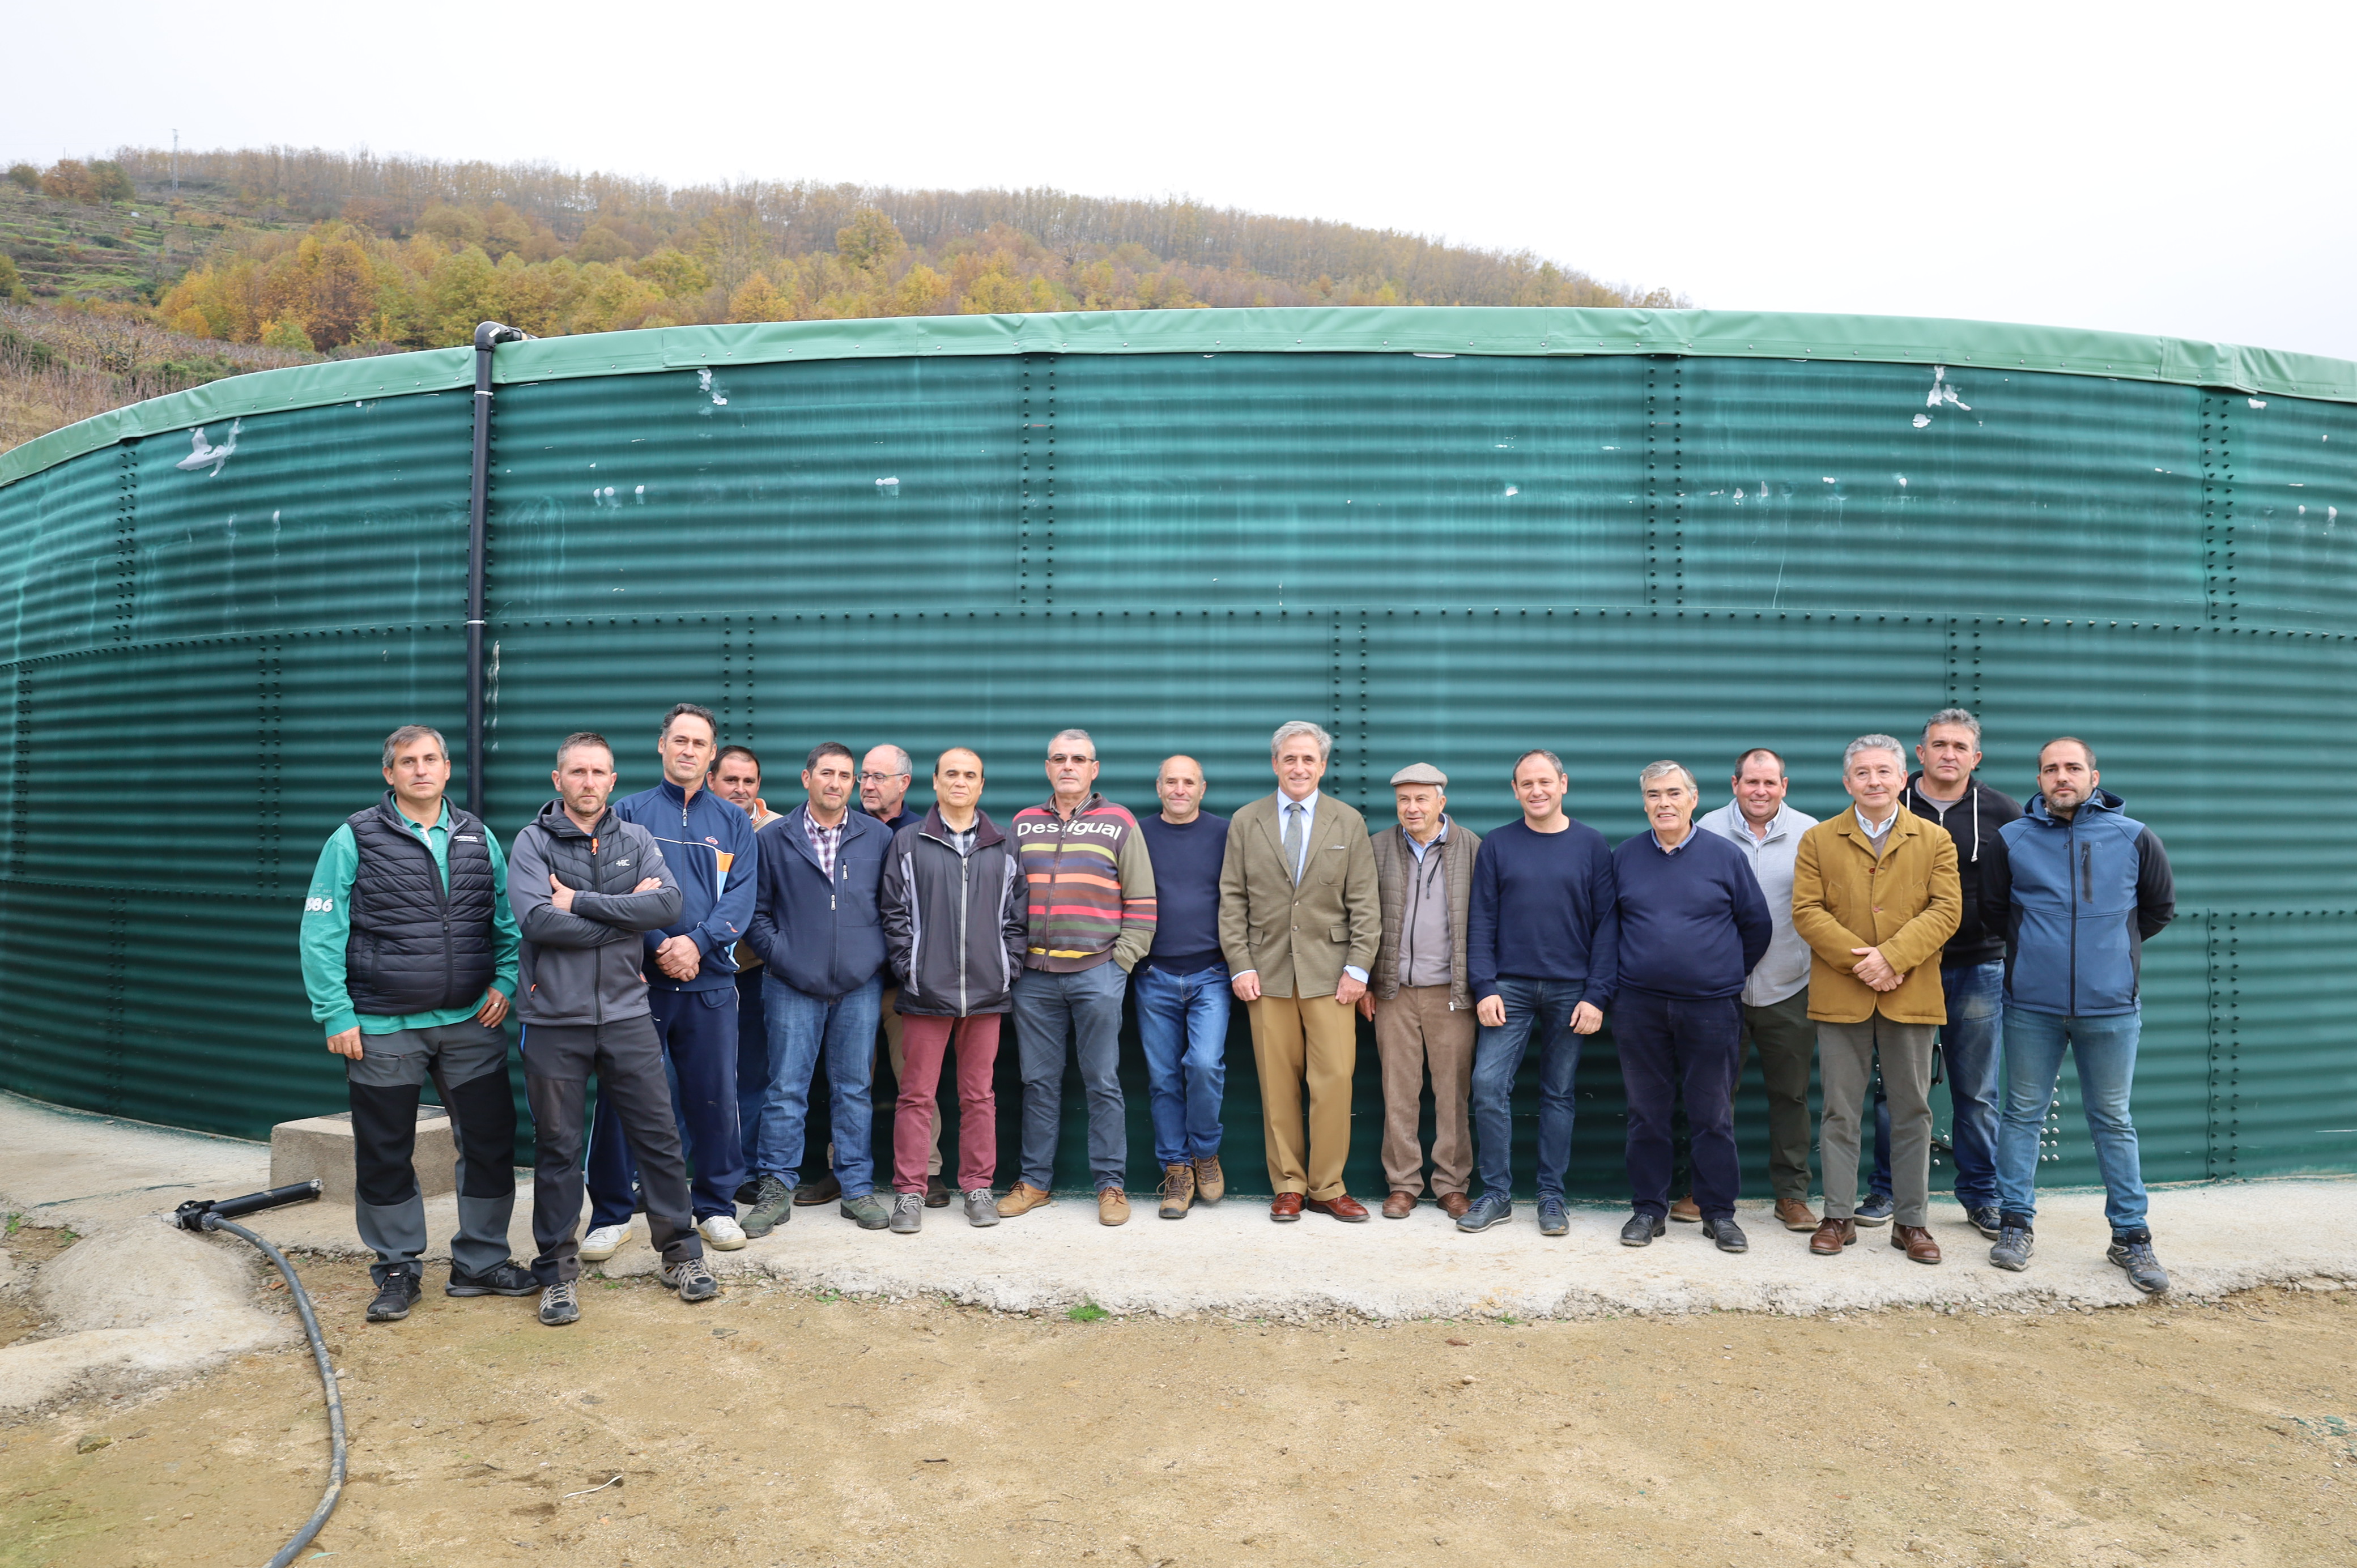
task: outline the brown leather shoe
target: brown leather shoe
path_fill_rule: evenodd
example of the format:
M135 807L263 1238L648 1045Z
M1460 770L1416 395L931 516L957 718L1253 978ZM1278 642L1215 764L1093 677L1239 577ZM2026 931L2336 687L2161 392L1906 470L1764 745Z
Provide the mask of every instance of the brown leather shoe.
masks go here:
M1099 1189L1097 1196L1101 1223L1107 1226L1118 1226L1125 1223L1132 1214L1125 1191L1118 1187Z
M1774 1218L1788 1230L1798 1232L1811 1232L1817 1228L1818 1221L1814 1213L1804 1202L1790 1199L1778 1199L1774 1207Z
M1297 1193L1281 1193L1275 1196L1270 1206L1270 1217L1273 1221L1281 1222L1297 1221L1301 1216L1304 1205L1304 1196Z
M1219 1157L1200 1158L1193 1162L1197 1201L1203 1203L1216 1203L1225 1196L1225 1181Z
M1816 1227L1808 1248L1813 1254L1827 1256L1838 1255L1846 1247L1856 1244L1857 1235L1854 1220L1846 1218L1838 1219L1827 1217Z
M1362 1222L1370 1218L1369 1210L1345 1192L1329 1200L1306 1199L1305 1206L1308 1209L1325 1214L1347 1222Z
M1454 1192L1442 1195L1438 1200L1439 1206L1445 1214L1453 1219L1462 1217L1471 1208L1471 1200L1462 1192Z
M1687 1223L1698 1223L1704 1219L1694 1197L1690 1194L1673 1202L1668 1210L1668 1218L1674 1221Z
M1393 1190L1382 1204L1382 1212L1384 1218L1397 1219L1408 1218L1412 1215L1417 1201L1416 1196L1404 1190Z
M1904 1251L1910 1261L1926 1264L1939 1264L1942 1261L1941 1251L1930 1231L1925 1228L1893 1224L1890 1240L1894 1248Z
M1185 1218L1193 1199L1195 1189L1194 1169L1191 1163L1180 1162L1166 1165L1158 1213L1161 1218L1174 1219Z
M996 1208L1002 1217L1017 1217L1040 1207L1050 1205L1054 1200L1047 1191L1019 1181L996 1201Z

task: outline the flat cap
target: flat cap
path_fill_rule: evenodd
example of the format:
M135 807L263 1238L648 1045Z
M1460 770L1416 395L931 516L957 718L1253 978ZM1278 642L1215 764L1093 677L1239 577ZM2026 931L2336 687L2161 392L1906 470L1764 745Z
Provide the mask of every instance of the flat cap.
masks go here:
M1445 789L1448 781L1447 775L1437 768L1426 763L1417 763L1403 768L1393 775L1389 782L1394 786L1411 785L1428 785Z

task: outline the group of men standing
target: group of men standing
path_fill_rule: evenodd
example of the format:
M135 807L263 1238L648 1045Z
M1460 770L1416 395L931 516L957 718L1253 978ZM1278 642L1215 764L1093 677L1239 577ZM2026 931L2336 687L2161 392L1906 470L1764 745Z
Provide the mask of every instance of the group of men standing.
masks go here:
M1358 1018L1372 1020L1383 1072L1384 1216L1408 1218L1426 1192L1469 1232L1512 1218L1512 1092L1526 1056L1537 1053L1537 1229L1564 1236L1579 1053L1609 1015L1628 1099L1629 1246L1690 1219L1724 1251L1745 1251L1731 1096L1754 1049L1767 1087L1775 1218L1831 1257L1884 1217L1909 1259L1939 1262L1928 1210L1935 1051L1952 1087L1956 1197L2005 1269L2029 1260L2040 1138L2066 1047L2076 1054L2119 1263L2141 1289L2159 1290L2126 1096L2137 1036L2136 956L2174 911L2160 844L2098 786L2092 747L2067 736L2045 746L2029 811L1978 782L1979 724L1953 708L1926 724L1915 776L1893 736L1860 736L1842 758L1852 808L1822 823L1789 806L1784 759L1762 747L1738 758L1729 804L1701 818L1694 774L1657 761L1638 779L1648 829L1616 847L1565 811L1568 774L1554 752L1524 753L1510 779L1521 817L1483 837L1448 815L1444 772L1419 763L1393 776L1397 824L1378 831L1321 788L1332 740L1310 722L1283 725L1270 744L1276 789L1225 820L1204 811L1201 765L1174 755L1157 772L1160 810L1141 819L1100 793L1094 742L1075 728L1049 742L1049 799L998 825L979 809L984 762L963 746L939 754L927 811L908 810L913 764L899 746L813 748L791 811L770 812L752 751L722 745L710 711L682 703L660 726L661 783L615 802L612 746L585 732L559 746L551 800L504 855L479 821L444 800L451 765L436 731L404 725L384 746L385 796L330 836L305 904L303 972L330 1049L349 1059L361 1239L377 1253L372 1321L403 1317L418 1294L425 1223L410 1159L419 1090L430 1078L451 1115L462 1158L449 1294L540 1294L544 1324L576 1320L579 1262L612 1256L643 1207L666 1282L691 1302L716 1293L702 1248L733 1249L827 1200L863 1229L916 1233L928 1206L989 1226L1049 1204L1067 1065L1079 1070L1100 1220L1128 1219L1126 1120L1116 1070L1125 994L1136 1007L1166 1219L1222 1197L1221 1111L1231 1002L1248 1009L1275 1220L1370 1218L1344 1186ZM537 1135L533 1265L507 1257L514 1117L500 1026L513 1008ZM1011 1013L1023 1086L1017 1179L997 1195L995 1058ZM1887 1105L1890 1208L1857 1199L1862 1129ZM898 1080L887 1197L873 1169L871 1090L880 1053ZM824 1093L833 1135L824 1178L801 1182L813 1086ZM1811 1069L1822 1079L1823 1217L1810 1210ZM939 1080L955 1053L955 1183L944 1177ZM1418 1133L1426 1080L1436 1118L1428 1152ZM601 1088L582 1162L587 1079ZM1681 1106L1691 1189L1677 1197Z

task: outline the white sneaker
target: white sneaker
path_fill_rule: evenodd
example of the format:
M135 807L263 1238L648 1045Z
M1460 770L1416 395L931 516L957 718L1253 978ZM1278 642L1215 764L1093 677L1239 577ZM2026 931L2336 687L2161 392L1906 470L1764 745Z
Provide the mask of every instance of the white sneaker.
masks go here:
M748 1237L737 1219L730 1216L714 1215L697 1223L696 1229L708 1246L723 1251L739 1250L747 1245Z
M619 1226L603 1226L591 1229L583 1239L578 1249L578 1255L583 1261L596 1262L609 1260L627 1241L631 1228L626 1223Z

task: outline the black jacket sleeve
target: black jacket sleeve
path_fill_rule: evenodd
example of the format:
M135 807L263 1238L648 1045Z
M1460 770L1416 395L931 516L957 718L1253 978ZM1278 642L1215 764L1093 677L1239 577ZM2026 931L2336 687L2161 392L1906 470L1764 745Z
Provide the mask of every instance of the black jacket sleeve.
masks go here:
M2138 865L2136 924L2139 940L2149 940L2173 921L2176 907L2172 870L2161 843L2148 828L2144 829L2137 841Z
M1979 905L1986 931L2003 940L2008 961L2016 955L2017 940L2012 920L2011 885L2008 850L2002 833L1988 833L1981 841L1981 856L1978 867Z

